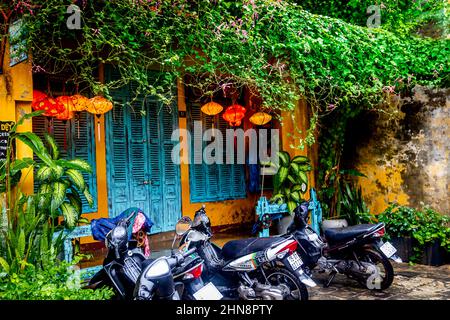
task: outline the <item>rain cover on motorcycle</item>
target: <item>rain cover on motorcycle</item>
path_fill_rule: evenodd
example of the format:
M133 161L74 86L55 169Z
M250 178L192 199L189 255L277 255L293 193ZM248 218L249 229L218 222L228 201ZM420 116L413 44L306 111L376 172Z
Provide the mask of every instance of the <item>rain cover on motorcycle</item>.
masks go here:
M123 212L115 218L107 218L93 219L91 222L91 226L93 238L96 240L104 242L107 234L115 227L120 220L130 217L130 215L135 214L128 225L128 239L130 240L132 236L133 232L133 227L135 220L138 216L138 214L142 214L145 218L145 221L142 226L141 230L147 233L149 233L154 223L142 210L136 207L131 207Z

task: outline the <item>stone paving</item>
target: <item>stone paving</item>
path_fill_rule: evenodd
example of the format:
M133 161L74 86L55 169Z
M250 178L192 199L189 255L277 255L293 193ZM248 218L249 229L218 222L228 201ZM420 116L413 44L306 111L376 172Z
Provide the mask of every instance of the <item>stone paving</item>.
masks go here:
M381 292L367 290L360 285L354 280L349 279L343 275L337 275L331 284L329 288L324 288L323 284L327 277L326 275L316 274L315 279L318 284L316 288L309 288L310 300L450 300L450 265L436 267L421 265L415 265L411 266L405 263L393 263L395 274L394 281L391 287Z

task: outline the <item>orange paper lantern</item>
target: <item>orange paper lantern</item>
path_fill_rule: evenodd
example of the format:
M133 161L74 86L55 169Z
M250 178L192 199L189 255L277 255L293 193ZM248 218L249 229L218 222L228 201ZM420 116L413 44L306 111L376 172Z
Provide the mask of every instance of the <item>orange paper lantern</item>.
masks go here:
M87 110L88 112L96 115L99 116L111 110L113 106L112 102L105 98L101 96L96 96L90 99L91 104L89 104Z
M87 110L90 108L92 108L91 105L92 103L90 99L82 95L78 94L76 94L71 97L73 101L73 111L75 112L79 112Z
M60 120L66 121L71 119L74 115L73 108L73 101L72 97L68 96L61 96L56 98L57 102L64 106L64 111L56 115L56 118Z
M90 99L91 104L89 105L87 110L88 112L96 115L98 119L97 124L97 132L98 140L100 141L101 130L100 129L100 123L99 119L101 115L111 110L113 106L112 102L105 98L101 96L96 96Z
M221 112L222 112L223 108L221 104L212 101L207 103L201 107L201 111L206 114L212 116L216 115Z
M223 115L223 119L227 121L232 126L238 126L242 123L241 122L245 115L246 109L242 106L238 104L233 104L227 108Z
M257 125L262 125L267 124L270 120L271 122L272 117L270 114L263 112L257 112L250 117L249 121L254 124Z

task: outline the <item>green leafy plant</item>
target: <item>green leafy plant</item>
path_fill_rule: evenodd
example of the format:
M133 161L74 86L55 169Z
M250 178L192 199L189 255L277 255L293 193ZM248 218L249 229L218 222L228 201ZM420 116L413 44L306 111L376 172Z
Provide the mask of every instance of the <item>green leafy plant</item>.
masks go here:
M27 265L22 272L0 276L0 299L13 300L101 300L110 299L113 295L112 289L108 288L102 288L94 290L90 289L83 289L82 284L72 264L78 262L77 258L73 263L69 263L62 261L55 261L44 269L38 268L32 265Z
M73 227L80 221L81 205L80 192L85 196L88 202L92 203L92 197L86 187L80 171L89 172L90 166L85 161L76 159L70 160L59 159L59 151L52 137L46 136L47 146L36 134L29 132L18 132L17 129L24 121L43 112L36 112L23 116L11 130L8 140L7 157L2 167L0 179L5 187L5 205L2 211L6 213L7 226L1 232L2 237L0 243L0 269L9 274L18 273L24 270L26 266L30 264L43 269L54 261L61 248L63 232L59 237L54 238L55 231L68 227ZM37 193L29 195L25 194L21 191L20 184L13 188L12 180L21 169L25 172L37 167ZM39 159L39 164L30 158L20 159L13 159L12 146L15 140L20 141L27 145ZM59 224L60 216L63 220Z
M355 225L363 223L369 223L374 221L374 216L370 214L370 211L365 202L362 196L361 186L357 187L352 181L341 180L340 184L339 193L339 200L337 208L338 216L346 219L349 225Z
M311 169L310 160L304 156L296 156L291 159L289 153L285 151L278 152L279 162L278 170L273 179L274 187L274 192L271 201L278 203L286 203L290 214L303 200L304 194L306 193L308 186L308 173Z
M410 260L417 261L423 253L424 247L428 244L432 244L437 240L441 247L450 253L450 217L437 212L428 206L424 206L420 209L413 208L396 204L391 204L384 212L380 213L377 217L380 222L384 222L386 226L386 238L397 237L410 237L414 239L414 250L415 254Z

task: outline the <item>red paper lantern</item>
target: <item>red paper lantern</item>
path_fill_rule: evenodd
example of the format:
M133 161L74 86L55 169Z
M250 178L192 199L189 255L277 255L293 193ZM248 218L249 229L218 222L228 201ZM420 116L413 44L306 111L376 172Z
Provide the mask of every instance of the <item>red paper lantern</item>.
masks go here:
M65 111L65 107L60 102L56 101L56 99L49 97L47 97L39 102L35 105L34 110L45 110L44 116L50 117L54 117L61 113Z
M234 104L230 106L226 109L226 110L222 116L224 120L226 120L232 126L239 126L246 113L246 109L242 106L238 104Z
M74 115L73 108L74 110L74 102L71 96L60 96L55 99L58 103L64 106L64 111L61 112L56 115L56 118L60 120L66 121L72 119Z
M40 110L38 106L40 102L48 97L46 94L41 91L37 90L33 90L33 100L31 105L33 110L36 111Z

